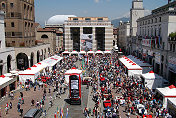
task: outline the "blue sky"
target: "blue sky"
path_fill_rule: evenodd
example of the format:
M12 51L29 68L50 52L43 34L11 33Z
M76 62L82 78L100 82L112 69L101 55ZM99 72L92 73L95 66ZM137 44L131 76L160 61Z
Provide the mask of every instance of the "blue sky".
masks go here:
M36 22L39 22L40 24L44 24L44 22L48 20L51 16L56 15L61 15L65 14L67 15L86 16L93 16L91 17L100 16L106 16L110 18L111 20L122 16L128 13L131 7L132 0L35 0L35 8ZM156 8L167 3L167 0L143 0L144 2L144 8L148 10L151 10Z

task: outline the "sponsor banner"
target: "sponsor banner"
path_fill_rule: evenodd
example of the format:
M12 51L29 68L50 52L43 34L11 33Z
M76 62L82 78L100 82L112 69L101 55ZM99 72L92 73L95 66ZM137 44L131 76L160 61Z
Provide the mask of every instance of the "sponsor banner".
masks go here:
M92 50L93 38L93 34L82 34L81 37L81 43L80 41L81 45L80 43L81 49L81 50L86 51Z
M159 52L155 52L155 62L159 64L161 63L161 56Z
M151 39L142 39L142 44L143 46L147 46L150 47L151 45Z
M169 56L168 63L169 70L175 73L176 73L176 58L171 56Z

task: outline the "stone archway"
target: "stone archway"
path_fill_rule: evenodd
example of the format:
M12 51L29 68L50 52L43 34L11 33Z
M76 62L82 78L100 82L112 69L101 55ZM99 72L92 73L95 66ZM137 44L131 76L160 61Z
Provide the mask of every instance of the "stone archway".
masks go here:
M37 51L37 63L40 62L40 51Z
M21 70L25 70L25 69L29 68L29 64L28 57L25 53L20 53L16 56L17 64L17 69Z
M9 73L11 69L11 63L12 57L13 56L9 55L7 57L7 73Z
M31 68L34 64L34 53L32 52L31 55L30 64Z

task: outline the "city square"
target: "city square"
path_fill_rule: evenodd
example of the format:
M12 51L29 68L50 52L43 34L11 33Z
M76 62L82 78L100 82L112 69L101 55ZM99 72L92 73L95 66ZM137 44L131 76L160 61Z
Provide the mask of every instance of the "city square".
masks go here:
M98 0L73 2L68 0L60 2L60 12L54 10L55 4L46 1L41 2L33 0L1 0L0 3L0 95L0 117L5 118L100 118L176 118L176 51L175 47L176 43L176 1L172 0L164 1L150 5L153 0L145 1L141 0L123 1L118 1L118 8L114 7L116 1L110 0ZM116 13L111 14L113 9L118 9ZM78 10L70 5L80 6ZM68 9L65 6L70 2ZM83 7L88 9L84 12ZM126 3L126 7L121 7ZM41 8L45 6L45 10ZM101 13L97 11L101 9ZM70 15L62 15L64 14L72 14ZM97 12L90 12L93 10Z

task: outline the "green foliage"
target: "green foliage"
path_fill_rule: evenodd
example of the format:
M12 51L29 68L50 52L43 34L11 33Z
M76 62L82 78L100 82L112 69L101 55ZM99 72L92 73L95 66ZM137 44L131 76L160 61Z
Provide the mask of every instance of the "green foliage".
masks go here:
M169 34L169 37L172 38L176 38L176 31L174 34L173 32Z

